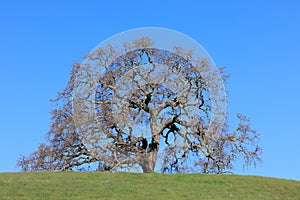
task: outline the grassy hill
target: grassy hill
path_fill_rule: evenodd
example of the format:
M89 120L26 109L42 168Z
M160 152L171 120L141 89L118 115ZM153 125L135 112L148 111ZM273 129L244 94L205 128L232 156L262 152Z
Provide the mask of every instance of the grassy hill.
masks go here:
M269 178L245 176L225 175L174 175L152 174L116 173L90 173L68 172L50 172L48 173L4 173L0 174L0 199L140 199L144 200L149 199L273 199L300 199L300 182L296 181Z

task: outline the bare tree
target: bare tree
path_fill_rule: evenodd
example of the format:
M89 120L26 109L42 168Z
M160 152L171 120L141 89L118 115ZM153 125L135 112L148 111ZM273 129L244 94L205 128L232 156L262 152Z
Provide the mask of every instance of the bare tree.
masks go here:
M52 126L47 138L49 145L41 144L39 149L28 157L21 157L17 163L24 171L57 170L71 169L84 166L89 163L97 163L97 170L117 171L128 170L151 172L155 170L168 173L200 172L205 173L221 173L231 171L235 160L242 158L246 165L256 164L260 159L261 148L257 145L258 135L250 126L248 119L240 114L236 115L240 121L236 129L230 134L226 123L227 113L219 107L226 104L226 92L222 86L225 79L222 69L212 70L207 59L193 56L192 50L185 50L179 47L169 50L158 49L154 47L154 42L149 38L142 37L130 43L124 43L123 49L119 50L111 46L97 49L86 55L83 63L74 65L71 73L71 77L65 90L58 95L59 108L52 111Z

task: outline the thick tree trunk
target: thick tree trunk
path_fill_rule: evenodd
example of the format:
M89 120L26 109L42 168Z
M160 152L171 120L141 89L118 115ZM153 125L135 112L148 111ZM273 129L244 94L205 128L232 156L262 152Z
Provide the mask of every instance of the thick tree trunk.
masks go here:
M152 136L152 140L148 147L147 153L145 153L145 154L142 160L144 160L140 164L142 168L144 173L149 173L154 172L155 167L157 159L158 149L159 151L160 135L160 130L157 129L156 119L157 113L153 112L151 114L150 121L150 125Z
M156 165L157 151L153 151L148 153L147 152L144 156L142 164L141 162L140 164L144 173L150 173L154 172L155 166Z

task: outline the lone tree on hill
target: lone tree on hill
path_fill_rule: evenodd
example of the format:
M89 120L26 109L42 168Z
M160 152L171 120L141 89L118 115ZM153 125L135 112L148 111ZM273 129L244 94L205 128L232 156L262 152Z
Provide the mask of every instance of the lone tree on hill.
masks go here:
M230 132L226 124L227 112L220 112L218 105L226 105L226 92L220 85L226 78L223 74L223 69L211 70L209 64L205 58L194 57L192 52L176 47L171 51L154 48L152 39L143 37L130 43L124 43L124 48L120 51L111 46L95 50L85 56L83 63L74 65L66 87L53 102L57 103L57 109L52 110L52 121L51 128L46 137L47 144L41 144L38 149L27 157L21 156L18 161L18 165L24 171L73 170L87 169L89 167L97 171L137 171L148 172L159 171L165 173L186 173L190 172L211 173L222 173L231 171L235 160L242 159L246 165L255 165L260 159L261 148L257 144L259 136L250 126L249 121L245 116L238 114L239 123L234 131Z

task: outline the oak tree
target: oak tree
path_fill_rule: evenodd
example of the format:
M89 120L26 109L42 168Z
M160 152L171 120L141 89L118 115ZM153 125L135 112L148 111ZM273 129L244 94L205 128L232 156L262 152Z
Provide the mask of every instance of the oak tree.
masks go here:
M239 122L236 129L230 131L226 123L227 113L222 107L227 104L226 93L223 84L226 78L222 68L212 69L207 59L194 56L192 50L188 50L178 47L168 50L155 48L154 43L150 38L143 37L124 44L122 49L117 49L110 45L96 49L84 57L84 61L73 66L70 78L64 91L58 93L58 97L52 101L57 103L57 108L52 111L52 121L50 130L47 134L47 144L41 144L36 151L28 156L19 158L18 165L25 171L62 170L82 169L92 165L94 170L101 171L131 171L177 173L197 172L202 173L222 173L231 171L236 160L243 160L245 165L255 165L260 159L261 148L257 144L259 136L251 127L248 118L240 114L237 115Z

